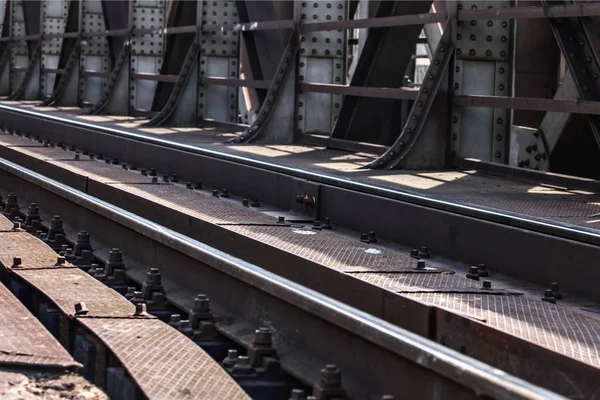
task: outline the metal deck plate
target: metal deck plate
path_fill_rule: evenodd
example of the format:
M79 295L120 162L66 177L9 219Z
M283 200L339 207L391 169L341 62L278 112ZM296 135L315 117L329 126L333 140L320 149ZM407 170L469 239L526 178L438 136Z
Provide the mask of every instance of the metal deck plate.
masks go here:
M130 373L144 393L150 399L202 399L206 400L239 399L251 399L220 366L195 343L166 324L158 320L144 319L124 319L84 318L79 321L90 330L111 350Z
M416 270L417 261L406 254L375 244L368 244L335 231L324 230L320 231L314 230L309 227L298 228L294 227L260 226L228 226L227 228L261 242L312 261L343 272L384 272L433 273L452 272L426 260L426 271Z
M487 289L482 289L482 281L477 281L468 279L464 276L453 274L421 274L413 273L409 274L397 273L351 273L352 276L380 287L400 293L433 292L458 293L477 293L488 294L492 293L499 294L521 294L516 292L497 288Z
M102 183L151 183L151 177L142 175L139 170L135 171L125 169L120 165L109 164L102 160L90 160L88 156L79 155L83 160L87 159L87 162L68 161L62 160L56 160L51 162L72 172L83 175Z
M43 160L68 159L75 159L75 152L68 151L58 147L43 147L43 145L35 146L30 145L25 147L21 146L12 146L12 148L30 156ZM81 155L80 154L81 160L85 160L88 158ZM39 143L32 140L32 144Z
M33 365L53 367L70 367L79 365L60 344L26 308L7 288L0 284L0 364L27 365Z
M12 266L14 257L21 257L22 261L22 268L28 268L53 267L56 263L58 255L48 246L38 238L26 232L0 232L0 263L9 269Z
M118 293L78 268L55 268L53 269L30 270L24 269L12 269L12 272L39 290L53 302L66 315L73 316L75 311L74 307L75 303L84 301L89 311L84 317L128 317L133 316L135 309L134 305Z
M420 293L416 294L405 294L404 296L482 320L487 324L501 331L596 367L600 367L600 320L592 318L571 309L532 298L523 296L510 296L475 294L453 294Z
M22 136L12 135L4 133L0 133L0 145L9 147L18 146L42 146L44 145L30 138L27 138Z
M11 231L13 227L13 223L7 218L4 215L0 214L0 232L6 232Z
M132 194L157 203L185 214L215 224L273 225L279 225L275 218L267 215L248 207L244 207L239 201L214 197L205 190L201 191L188 189L180 185L132 184L115 184L114 187Z

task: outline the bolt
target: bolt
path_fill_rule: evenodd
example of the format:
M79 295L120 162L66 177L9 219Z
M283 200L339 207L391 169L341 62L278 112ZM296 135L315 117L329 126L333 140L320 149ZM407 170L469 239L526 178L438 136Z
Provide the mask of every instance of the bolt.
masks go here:
M150 167L150 171L149 175L152 176L156 176L157 174L156 175L156 170L153 166L151 169Z
M56 266L62 266L66 264L66 260L64 256L59 256L57 257L57 261L55 265Z
M554 304L556 303L556 300L553 293L552 289L546 289L544 295L544 296L542 299L542 301L548 302Z
M242 201L242 205L246 207L249 207L249 203L248 199L243 199Z
M417 263L416 269L419 270L425 270L426 266L425 261L423 260L418 260Z
M226 198L230 197L228 193L228 190L226 189L222 189L221 194L220 196Z
M194 188L192 182L187 182L186 187L188 189L193 190Z
M203 187L201 182L198 182L197 184L196 182L195 189L200 190L202 190Z
M469 273L465 274L468 279L479 280L478 268L475 266L471 266L469 269Z
M80 158L79 154L75 154L74 159L76 160L80 160Z
M89 271L88 269L88 274L92 276L96 276L95 275L99 266L97 265L99 264L91 264ZM128 292L129 294L129 291ZM127 295L126 296L127 298Z
M204 294L198 294L194 300L193 312L198 313L209 313L210 311L210 299Z
M21 266L22 264L22 258L20 257L13 257L13 261L12 268L17 268Z
M75 315L86 315L89 311L86 306L85 302L76 302L74 306L75 311Z
M259 346L264 346L271 347L272 343L272 334L270 329L266 328L263 327L256 330L255 332L253 344Z
M214 197L219 197L219 191L217 190L213 190L212 195Z
M360 235L360 239L362 242L369 243L369 241L368 234L366 233L361 233Z
M151 180L152 185L153 184L157 184L158 182L158 180L156 176L153 176Z
M169 325L174 328L177 329L179 328L181 321L181 315L179 314L172 314L170 317Z
M238 357L238 351L235 349L229 349L228 352L227 356L222 362L223 367L227 368L231 368L237 363Z
M277 224L278 223L285 223L285 217L283 216L278 216Z
M291 395L289 399L290 400L306 400L305 392L303 390L299 389L294 389L291 391Z
M419 258L419 250L417 249L411 249L410 256L414 258Z
M128 168L126 163L122 163L122 168L127 170Z
M147 281L155 285L160 285L161 283L161 275L158 268L150 268L146 275L147 279Z
M146 170L147 169L141 169L141 175L147 176L148 174Z
M250 366L249 358L246 356L238 356L237 362L233 367L233 368L232 372L236 374L245 374L243 375L251 374L253 371L251 364Z
M558 283L554 282L552 283L551 284L551 289L553 293L553 297L556 299L563 299L563 297L559 289Z
M319 220L315 220L313 223L312 229L316 230L320 230L322 229L321 222Z
M179 182L179 180L176 174L173 174L173 176L171 180L171 182L175 182L175 183Z
M418 251L418 256L421 258L430 258L430 254L427 247L426 246L422 246L419 252Z
M375 232L371 231L368 233L368 237L369 243L377 243L377 241L376 237Z
M325 366L320 372L320 376L321 386L324 389L337 389L341 388L342 384L341 373L339 369L333 364L330 364Z
M492 288L492 286L491 281L489 281L485 280L487 281L483 281L482 286L483 289L487 289L491 290Z
M13 225L13 229L11 230L16 231L22 230L21 229L21 223L19 222L14 222Z
M330 220L327 216L324 220L324 224L323 222L322 227L324 229L331 230L332 228L332 224L331 226Z
M119 164L119 161L117 157L113 157L112 164L117 165Z
M486 264L478 264L477 268L478 270L478 275L481 277L485 277L489 276L489 273L487 269Z
M102 281L107 279L107 276L104 268L96 268L96 272L94 276L96 279Z
M187 336L191 336L193 333L193 332L190 321L188 320L181 320L180 322L179 331L183 334Z
M169 177L168 175L164 175L163 177L163 181L165 182L169 182Z
M260 207L260 203L259 202L257 199L254 199L250 204L251 207Z
M135 309L134 316L148 316L146 303L142 302L135 304Z
M125 293L125 297L128 301L129 300L133 299L133 296L135 296L135 288L132 286L128 286L127 289L127 293ZM92 264L92 269L94 266L98 267L98 265L94 264Z

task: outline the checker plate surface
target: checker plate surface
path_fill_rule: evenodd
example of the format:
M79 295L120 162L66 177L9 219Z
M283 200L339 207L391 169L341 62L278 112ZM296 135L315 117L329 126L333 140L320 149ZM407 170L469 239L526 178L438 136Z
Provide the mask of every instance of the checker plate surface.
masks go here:
M444 308L483 320L490 326L509 334L594 366L600 368L600 320L592 318L568 308L523 296L510 296L475 294L456 294L418 293L402 295L407 297Z
M74 159L76 153L69 151L56 147L44 147L41 145L39 146L26 146L28 147L13 146L12 148L22 153L42 160L69 159ZM81 159L84 160L87 158L80 155ZM37 143L36 141L31 143Z
M44 327L8 289L0 283L0 364L31 365L37 365L57 367L69 367L78 365L60 344Z
M148 398L153 399L251 399L220 366L195 343L166 324L158 320L144 319L102 319L84 318L79 321L89 329L106 344L123 364Z
M0 214L0 232L4 232L11 231L13 227L13 223L7 218L4 215Z
M239 224L262 225L276 225L277 221L274 217L264 214L251 208L245 207L239 201L214 197L206 191L190 190L180 185L134 184L115 184L114 187L151 201L193 217L201 219L214 224Z
M4 133L0 133L0 145L9 147L18 146L43 146L40 143L30 138L22 137L24 136L11 135Z
M118 293L78 268L56 268L52 269L32 270L12 269L12 272L34 286L55 303L64 314L73 316L75 311L74 306L76 302L84 301L89 311L85 317L109 316L114 317L127 317L132 316L135 310L135 306Z
M48 246L38 238L26 232L0 232L0 263L9 269L12 266L14 257L22 257L22 268L32 267L36 268L45 267L53 267L56 263L58 255Z
M467 292L472 293L497 293L518 294L518 293L497 288L487 289L482 289L482 280L478 281L468 279L464 276L453 274L425 274L413 273L409 274L397 273L351 273L352 276L370 283L399 293L409 292L454 292L463 293Z
M124 169L121 165L108 164L102 160L91 160L85 155L80 158L90 160L86 162L54 160L53 163L72 172L83 175L103 183L125 182L132 183L150 183L152 177L141 175L140 171L133 171Z
M227 228L269 245L343 272L376 272L439 273L444 272L453 273L450 270L432 265L426 260L427 271L419 271L415 269L417 261L406 254L374 244L367 244L343 234L326 230L319 231L313 230L309 227L302 228L274 226L228 226Z

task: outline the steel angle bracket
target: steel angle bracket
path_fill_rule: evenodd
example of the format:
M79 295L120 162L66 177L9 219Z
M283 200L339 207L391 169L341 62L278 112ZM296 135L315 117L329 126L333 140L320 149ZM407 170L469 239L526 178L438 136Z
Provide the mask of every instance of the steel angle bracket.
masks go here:
M275 109L284 87L288 79L294 79L290 74L296 65L295 57L299 49L299 30L297 22L292 31L284 52L277 69L276 73L271 82L267 95L262 104L257 118L247 129L238 136L225 143L250 143L264 136L264 131Z
M70 54L64 69L65 71L60 77L57 86L50 97L43 101L41 105L46 106L50 106L55 104L60 98L63 94L69 80L70 79L79 59L79 53L81 41L80 38L78 38Z
M408 120L399 136L393 145L382 155L371 163L361 168L380 169L391 169L397 167L402 160L407 156L419 137L427 120L430 110L445 76L449 65L454 53L455 47L451 37L451 30L447 23L444 32L435 52L421 88L408 117Z
M126 39L115 66L111 72L107 83L100 100L86 112L82 113L89 115L97 115L101 113L103 109L107 106L114 92L116 83L117 83L124 69L125 64L129 59L129 55L131 51L130 34Z
M187 82L188 82L194 68L198 61L198 57L200 53L200 46L198 42L198 35L190 47L181 70L178 76L172 91L166 104L159 113L147 122L141 125L143 127L152 127L164 125L175 110L180 100Z
M24 76L19 84L18 88L12 93L7 97L7 100L19 100L23 95L34 73L36 67L38 67L38 60L40 59L42 47L42 40L38 40L29 59L27 69Z
M596 30L594 24L598 23L592 20L591 24L584 22L583 18L549 18L553 33L570 70L581 99L589 101L600 101L600 60L596 53L599 49L594 49L590 40L595 40L591 34ZM600 147L600 116L594 115L589 115L588 117L596 142ZM556 4L547 0L543 0L544 7ZM557 3L568 4L572 2L565 1L561 1Z

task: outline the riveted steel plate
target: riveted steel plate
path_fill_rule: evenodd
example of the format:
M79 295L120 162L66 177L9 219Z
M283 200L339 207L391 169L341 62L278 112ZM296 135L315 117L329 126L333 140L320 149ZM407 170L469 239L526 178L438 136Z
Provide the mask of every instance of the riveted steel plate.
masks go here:
M275 218L267 215L248 207L244 207L239 201L214 197L206 191L190 190L181 185L123 184L115 184L114 187L132 194L160 204L164 206L203 220L216 224L274 225L277 223Z
M475 294L455 294L419 293L403 295L412 299L449 309L481 320L490 326L509 334L594 366L600 367L600 320L583 314L573 309L545 302L540 299L522 296L510 296Z
M52 269L39 269L35 270L29 269L12 269L12 272L36 288L51 300L66 315L73 316L75 311L74 307L75 303L84 301L89 311L84 317L132 317L135 311L135 306L124 297L118 293L78 268L56 268Z
M327 230L318 231L307 227L286 227L230 226L229 229L252 238L258 241L343 272L376 272L437 273L454 273L449 270L426 262L426 270L416 270L417 261L406 254L375 244L367 244L343 234Z
M418 274L414 273L410 274L396 273L351 273L352 276L380 287L400 293L433 292L455 293L518 294L517 292L495 288L487 289L482 289L482 281L477 281L468 279L464 276L453 274Z
M11 231L13 227L13 223L7 218L4 215L0 214L0 232L4 232Z
M207 354L199 346L183 335L166 324L158 320L129 319L99 319L85 318L78 320L96 335L115 355L128 371L144 393L150 399L216 399L251 399L224 370Z
M21 257L22 261L22 268L35 268L54 267L58 254L38 238L26 232L0 232L0 263L7 268L12 267L14 257Z
M27 309L6 287L0 284L0 364L27 365L33 365L53 367L69 367L78 365L64 348Z

